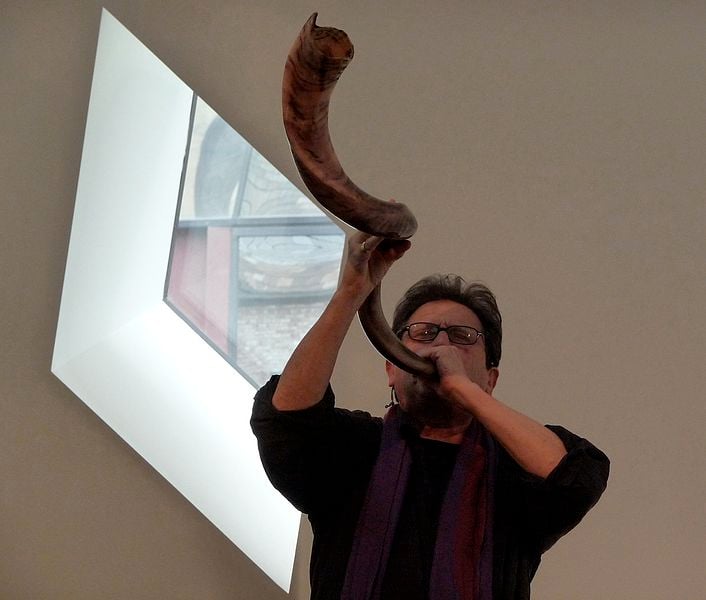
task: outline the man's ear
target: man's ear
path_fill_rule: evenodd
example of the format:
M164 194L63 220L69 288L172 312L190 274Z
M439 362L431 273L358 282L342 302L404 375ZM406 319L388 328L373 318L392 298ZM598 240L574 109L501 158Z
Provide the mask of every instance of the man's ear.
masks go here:
M392 387L394 384L394 376L395 368L393 364L386 360L385 363L385 368L388 378L388 386Z
M497 383L500 374L498 367L491 367L488 371L488 380L486 392L491 395Z

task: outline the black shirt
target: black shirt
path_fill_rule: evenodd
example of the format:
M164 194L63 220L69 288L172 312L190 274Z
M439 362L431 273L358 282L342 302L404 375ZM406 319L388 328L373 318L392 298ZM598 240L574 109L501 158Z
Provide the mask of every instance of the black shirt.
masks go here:
M412 460L408 484L383 581L382 598L402 598L412 600L427 600L438 522L445 491L450 480L459 446L445 442L409 436Z
M339 600L357 521L380 445L383 420L362 411L350 411L334 407L334 396L330 387L317 405L301 411L278 411L270 403L279 378L273 377L256 395L251 424L257 439L265 471L275 487L309 518L314 535L310 571L313 600ZM559 426L548 426L562 439L568 453L545 480L525 472L498 446L498 464L495 485L493 575L493 596L495 600L529 600L530 583L539 565L541 554L578 523L599 498L607 484L609 461L604 454L587 441ZM420 438L411 427L405 431L412 453L412 469L383 584L383 599L426 600L439 511L455 460L456 446Z

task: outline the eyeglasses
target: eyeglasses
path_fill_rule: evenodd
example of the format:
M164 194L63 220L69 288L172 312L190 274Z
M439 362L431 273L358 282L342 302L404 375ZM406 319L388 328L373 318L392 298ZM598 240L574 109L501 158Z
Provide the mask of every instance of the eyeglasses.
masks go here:
M437 324L425 322L418 322L409 324L401 329L398 334L400 338L405 331L412 340L424 342L432 342L438 335L442 331L446 331L448 338L451 343L463 345L472 345L476 343L479 337L485 335L471 326L459 325L451 325L446 327L442 327Z

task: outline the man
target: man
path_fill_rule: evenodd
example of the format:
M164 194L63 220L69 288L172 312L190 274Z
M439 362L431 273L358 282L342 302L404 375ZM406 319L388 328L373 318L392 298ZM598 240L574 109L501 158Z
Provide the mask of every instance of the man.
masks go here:
M457 276L436 276L422 280L407 292L396 309L392 329L412 351L433 361L439 376L427 380L386 364L392 394L400 404L392 406L383 421L364 412L336 409L329 382L340 346L359 306L396 260L409 248L409 242L384 240L357 233L351 237L340 283L325 311L294 352L280 377L274 377L257 393L252 421L266 472L275 486L310 519L314 535L311 565L312 599L426 599L517 600L529 598L530 582L546 549L581 520L606 488L609 459L587 441L558 426L545 427L498 401L491 395L498 379L501 348L501 320L493 294L482 284L467 284Z

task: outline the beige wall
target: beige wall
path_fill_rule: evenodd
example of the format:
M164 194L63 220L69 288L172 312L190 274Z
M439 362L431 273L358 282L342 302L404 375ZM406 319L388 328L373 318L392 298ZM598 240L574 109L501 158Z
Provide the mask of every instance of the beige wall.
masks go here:
M295 33L312 10L320 10L319 22L347 29L357 47L356 56L333 98L332 129L339 154L351 177L374 194L409 203L421 223L411 253L389 276L384 293L388 305L408 285L429 271L451 270L482 279L497 291L505 319L506 339L498 396L542 421L562 423L597 442L613 459L612 479L605 497L579 528L547 554L534 587L537 599L700 599L706 586L705 446L706 216L706 9L701 2L386 2L320 1L316 6L297 0L110 1L105 6L277 165L295 179L280 121L279 90L283 61ZM0 250L0 599L216 599L285 597L247 559L49 372L100 13L94 0L44 1L0 1ZM381 413L386 393L382 366L356 326L347 340L334 381L341 403ZM306 549L300 551L293 597L306 598Z

